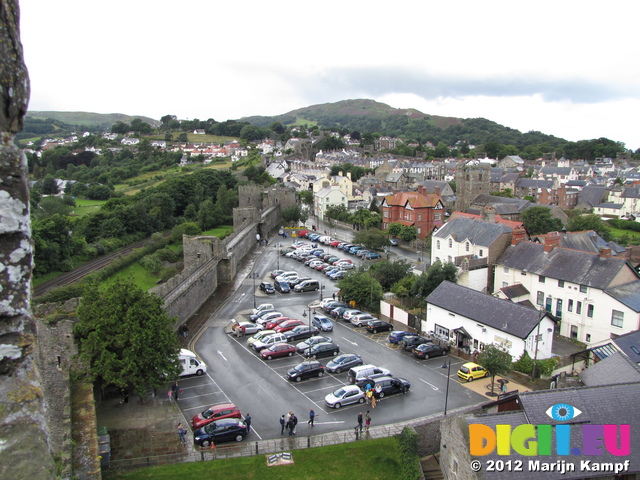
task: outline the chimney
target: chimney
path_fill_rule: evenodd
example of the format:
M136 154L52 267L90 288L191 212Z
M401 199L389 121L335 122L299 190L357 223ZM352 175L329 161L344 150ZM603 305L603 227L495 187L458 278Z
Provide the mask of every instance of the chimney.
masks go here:
M512 232L512 238L511 245L514 246L521 241L525 240L526 236L526 231L524 228L520 227L515 229Z
M611 248L601 248L600 251L600 258L604 258L611 257Z
M440 196L440 193L441 191L439 186L435 186L435 194L438 196Z
M496 212L494 207L490 205L486 205L482 210L482 217L483 221L490 223L496 223L495 218L495 216Z
M417 188L417 192L422 195L427 195L426 187L423 185L419 185Z
M547 253L551 251L554 247L556 245L545 243L544 246L544 252Z
M550 250L546 250L547 244L548 245L552 248L559 245L560 241L560 236L559 232L549 232L545 237L545 251L549 251Z

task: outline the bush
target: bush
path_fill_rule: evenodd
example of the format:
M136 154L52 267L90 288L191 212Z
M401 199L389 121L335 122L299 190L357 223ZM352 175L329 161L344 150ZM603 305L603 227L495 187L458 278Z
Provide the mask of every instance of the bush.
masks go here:
M397 436L400 444L401 458L400 460L401 466L400 478L404 480L416 480L420 478L422 474L422 472L417 452L418 446L418 435L414 430L405 426L400 435Z
M540 359L536 361L539 376L544 377L549 377L556 367L558 362L556 356L548 359ZM525 350L520 359L513 364L513 370L517 371L524 374L532 375L534 362Z
M160 259L155 253L151 255L147 255L140 259L139 262L144 269L149 272L154 274L161 271L163 267L163 265Z

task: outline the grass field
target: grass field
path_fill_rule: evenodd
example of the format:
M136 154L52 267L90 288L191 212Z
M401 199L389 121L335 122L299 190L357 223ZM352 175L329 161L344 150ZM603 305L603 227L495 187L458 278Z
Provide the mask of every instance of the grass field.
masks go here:
M624 236L628 237L632 243L637 244L640 240L640 232L636 232L629 230L624 230L615 228L611 226L607 226L610 232L614 239L618 239Z
M202 462L182 463L140 469L132 471L103 471L103 480L140 480L144 479L165 480L200 478L223 478L227 480L242 480L246 479L257 480L347 480L356 479L379 480L393 480L401 478L401 464L399 442L395 437L360 441L352 443L292 451L293 464L268 467L265 455Z
M81 199L75 198L76 206L73 211L75 216L82 216L98 211L107 201L93 200Z

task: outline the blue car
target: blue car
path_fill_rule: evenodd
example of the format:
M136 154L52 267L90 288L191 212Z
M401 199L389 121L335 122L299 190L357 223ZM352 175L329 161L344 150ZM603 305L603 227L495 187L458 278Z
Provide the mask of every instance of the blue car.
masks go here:
M239 442L243 440L248 433L248 429L243 420L235 418L224 418L211 423L199 429L194 432L194 441L198 446L207 447L214 443L218 443L230 441L235 441Z
M369 252L363 257L370 260L373 259L377 259L381 258L381 254L376 252Z
M389 335L388 339L390 343L392 343L396 344L400 343L403 337L407 335L416 335L412 333L407 331L403 331L393 330Z
M333 330L333 323L328 317L321 315L315 315L312 321L313 325L321 331L329 332Z

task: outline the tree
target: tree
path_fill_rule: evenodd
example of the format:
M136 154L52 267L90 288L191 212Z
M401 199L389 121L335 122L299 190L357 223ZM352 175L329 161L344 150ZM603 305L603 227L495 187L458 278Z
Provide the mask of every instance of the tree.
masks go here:
M371 277L370 272L359 272L350 274L343 279L339 281L338 286L343 300L347 302L355 301L358 308L374 312L379 312L380 307L379 303L383 295L383 291L382 287L378 281Z
M570 219L567 226L567 230L573 232L580 231L593 230L606 241L611 241L612 236L607 225L598 215L592 214L588 215L583 215L574 217Z
M418 231L416 227L407 225L402 225L402 227L399 236L403 241L409 242L414 240L418 238Z
M419 298L424 299L429 295L445 280L455 283L457 283L457 267L451 261L444 264L437 260L427 271L419 276L413 285L412 290L412 295Z
M395 222L389 224L387 229L387 233L392 236L398 237L400 234L402 230L402 224L396 223Z
M493 392L494 380L496 375L504 375L511 371L513 358L509 353L499 348L494 343L486 346L485 347L478 357L478 364L484 367L488 371L491 376L491 392Z
M357 244L361 244L370 250L381 250L388 245L388 240L387 235L384 231L377 229L368 229L357 232L354 236L353 242Z
M314 200L313 191L309 190L303 190L297 193L302 203L309 206L313 206L314 202Z
M114 385L122 389L129 388L139 395L143 396L148 388L158 388L166 384L166 379L176 379L182 370L178 360L179 346L177 337L172 328L175 319L170 318L162 308L162 301L159 297L145 292L134 284L131 279L116 278L112 283L103 288L93 281L87 286L77 311L79 321L74 328L74 333L78 342L79 357L87 363L91 380L104 385Z
M296 204L282 210L281 213L282 220L287 223L296 224L301 221L302 211L300 204Z
M42 193L45 195L57 195L59 192L59 188L56 179L51 176L47 176L42 183Z
M534 235L545 234L552 231L560 231L563 227L561 220L552 216L549 208L542 206L534 206L522 212L521 216L522 218L523 224L529 235Z
M411 265L403 260L392 262L385 260L372 264L369 270L370 275L377 280L385 291L390 291L392 285L399 281L404 277L410 275L411 269Z

